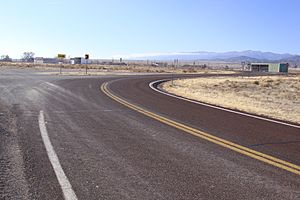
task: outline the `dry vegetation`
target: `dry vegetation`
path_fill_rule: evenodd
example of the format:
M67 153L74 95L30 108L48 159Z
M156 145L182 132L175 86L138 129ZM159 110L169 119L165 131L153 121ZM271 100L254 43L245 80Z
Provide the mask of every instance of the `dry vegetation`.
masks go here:
M294 73L293 75L281 76L243 77L220 77L200 78L175 80L173 86L170 81L162 85L163 89L171 93L188 98L221 106L266 116L282 120L294 122L300 124L300 73Z
M61 69L62 75L86 75L86 68L88 68L88 75L101 75L113 73L188 73L194 73L217 74L232 74L237 72L226 70L219 70L203 69L195 67L182 67L174 68L170 66L166 67L159 67L141 64L117 65L100 65L94 64L82 65L60 64L62 65L56 64L45 64L23 63L0 63L0 68L11 68L11 67L15 68L32 69L49 70L49 74L60 74L60 67ZM46 71L42 73L47 73Z

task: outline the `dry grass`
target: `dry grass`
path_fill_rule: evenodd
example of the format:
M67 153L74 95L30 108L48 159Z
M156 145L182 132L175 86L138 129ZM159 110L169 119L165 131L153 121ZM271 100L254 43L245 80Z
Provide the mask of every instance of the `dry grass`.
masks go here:
M63 75L85 75L85 68L88 67L88 75L96 75L101 74L99 75L110 73L183 73L190 74L188 73L211 74L231 74L236 73L235 71L223 70L214 70L189 67L188 68L182 67L174 69L172 66L166 67L152 67L154 66L140 64L140 65L135 64L125 65L119 66L121 65L99 65L93 64L85 65L81 65L61 64L63 65L55 64L45 64L23 63L0 63L0 68L13 68L32 69L45 70L49 70L51 74L59 74L59 69L61 66ZM56 73L52 71L58 71Z
M253 113L300 124L300 73L287 76L276 76L254 77L245 78L243 77L220 77L200 78L176 80L172 86L170 81L161 86L167 91L188 98L221 106Z

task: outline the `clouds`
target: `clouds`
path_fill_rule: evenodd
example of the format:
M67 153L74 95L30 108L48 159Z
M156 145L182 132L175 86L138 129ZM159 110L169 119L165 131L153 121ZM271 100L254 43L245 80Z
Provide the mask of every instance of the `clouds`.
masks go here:
M139 53L133 54L121 55L117 55L111 56L116 59L121 58L129 59L136 58L152 57L159 56L170 56L183 55L187 55L191 53L175 53L177 52L169 53L161 53L155 52L157 53Z

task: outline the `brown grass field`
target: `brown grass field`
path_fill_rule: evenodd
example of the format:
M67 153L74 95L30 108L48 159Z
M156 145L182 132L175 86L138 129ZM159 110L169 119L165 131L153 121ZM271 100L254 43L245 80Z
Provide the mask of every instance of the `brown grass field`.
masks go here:
M170 66L166 67L156 67L148 65L141 64L117 65L104 65L90 64L86 65L56 64L45 64L23 63L0 63L0 70L6 68L14 68L31 69L44 70L41 73L47 74L64 75L100 75L120 73L124 74L129 73L182 73L187 74L194 73L203 74L201 73L208 74L232 74L237 72L231 70L211 69L203 69L195 67L182 67L174 68ZM88 73L86 74L86 68L88 69ZM61 67L61 73L59 72Z
M267 116L273 118L300 124L300 73L296 71L290 75L275 76L243 77L221 77L199 78L175 80L173 85L169 82L164 83L162 86L163 89L171 93L191 99L194 99L199 101L247 112Z

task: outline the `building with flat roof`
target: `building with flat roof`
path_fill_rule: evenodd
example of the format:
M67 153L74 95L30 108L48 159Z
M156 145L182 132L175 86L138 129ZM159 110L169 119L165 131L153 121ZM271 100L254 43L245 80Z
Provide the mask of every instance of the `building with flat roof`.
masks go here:
M251 63L251 71L256 72L264 72L283 73L287 73L288 71L289 64L287 63Z
M34 63L39 64L43 64L44 62L44 58L42 57L35 57L34 59Z
M86 59L82 57L75 57L70 59L71 61L70 60L71 64L89 64L88 59Z

